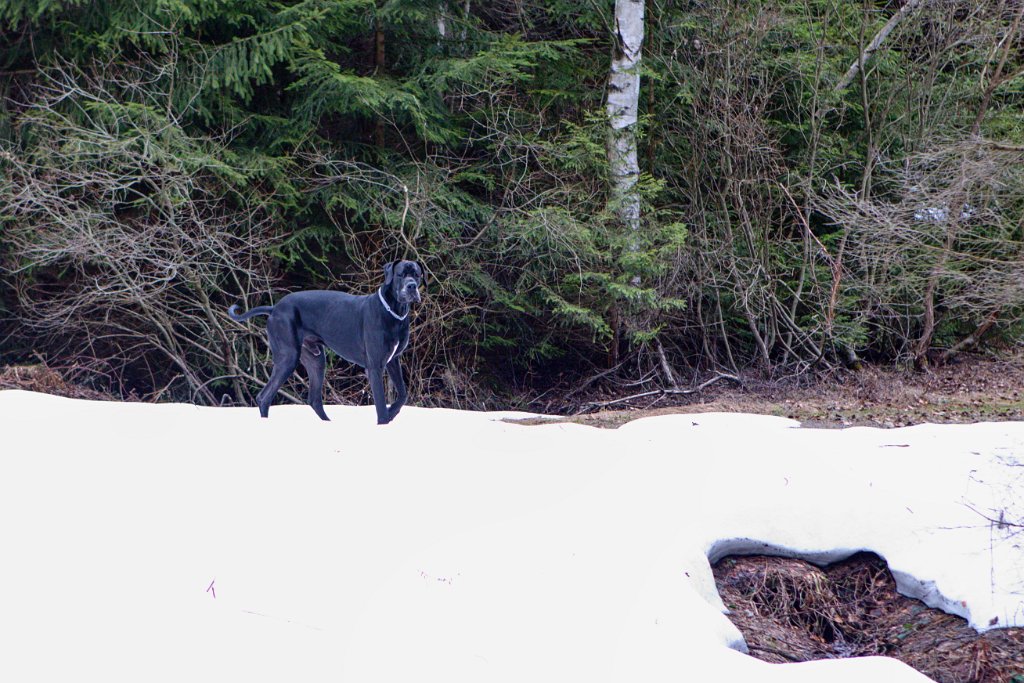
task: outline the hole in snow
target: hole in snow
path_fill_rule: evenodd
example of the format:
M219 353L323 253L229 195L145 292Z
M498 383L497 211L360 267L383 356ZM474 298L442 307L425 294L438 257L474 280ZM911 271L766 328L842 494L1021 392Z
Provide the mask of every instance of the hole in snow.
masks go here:
M979 636L964 619L925 606L922 602L899 595L893 578L882 557L866 551L822 568L800 560L765 556L726 556L712 567L720 595L731 613L729 617L742 633L753 656L769 662L790 662L882 654L899 659L941 683L1024 683L1024 629L996 629Z

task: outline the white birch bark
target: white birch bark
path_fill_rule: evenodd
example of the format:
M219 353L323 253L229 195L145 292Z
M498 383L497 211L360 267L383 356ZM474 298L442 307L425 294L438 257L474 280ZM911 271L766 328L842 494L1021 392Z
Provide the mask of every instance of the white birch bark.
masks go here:
M644 31L644 0L616 0L612 57L607 96L607 113L609 121L607 148L611 177L611 197L612 207L624 227L635 233L640 227L640 199L637 187L639 176L636 133L640 85L639 68ZM631 248L639 248L634 237Z

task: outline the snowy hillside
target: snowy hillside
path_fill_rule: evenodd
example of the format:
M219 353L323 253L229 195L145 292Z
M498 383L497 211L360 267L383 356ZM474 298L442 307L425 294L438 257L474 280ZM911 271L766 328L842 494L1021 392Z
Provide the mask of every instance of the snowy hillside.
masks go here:
M323 423L305 406L275 406L265 421L252 409L88 402L10 390L0 393L0 549L0 680L209 681L561 681L927 681L896 660L874 658L772 666L749 657L717 594L709 564L725 554L771 550L814 560L831 560L866 548L886 558L903 592L969 619L974 628L1024 624L1024 533L988 522L1023 504L1024 423L930 426L896 429L813 430L784 419L750 415L707 414L650 418L610 431L569 424L523 426L501 421L507 414L408 408L389 426L376 426L372 407L327 407L333 422Z

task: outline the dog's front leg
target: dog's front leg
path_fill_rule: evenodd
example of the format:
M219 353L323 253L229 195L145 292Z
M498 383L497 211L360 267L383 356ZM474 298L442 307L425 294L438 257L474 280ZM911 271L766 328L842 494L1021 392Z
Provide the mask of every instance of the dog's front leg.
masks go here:
M396 401L388 408L388 417L389 421L395 418L405 403L407 396L407 391L399 359L396 357L389 362L386 367L391 383L395 388L396 394Z
M367 368L366 372L369 380L377 414L378 424L387 424L390 420L389 412L386 401L386 395L383 382L383 373L382 369L378 368L373 369Z

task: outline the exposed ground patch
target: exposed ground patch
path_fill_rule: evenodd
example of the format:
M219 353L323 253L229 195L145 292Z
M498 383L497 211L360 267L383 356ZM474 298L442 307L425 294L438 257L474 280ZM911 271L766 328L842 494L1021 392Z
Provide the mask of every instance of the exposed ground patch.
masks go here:
M870 553L860 553L844 561L821 568L802 561L776 557L756 556L724 558L712 567L720 595L731 612L730 619L740 629L753 656L769 662L795 662L829 658L881 655L897 658L941 683L1024 683L1024 629L996 629L979 636L962 618L929 608L921 602L898 594L894 580L882 558Z
M869 426L891 428L923 423L965 423L983 421L1024 420L1024 353L1018 352L999 357L965 356L957 362L924 371L865 365L858 372L848 371L826 377L804 377L770 380L751 373L741 373L742 385L721 381L692 394L661 394L620 401L638 392L636 386L616 384L610 380L595 382L582 391L566 390L562 397L529 404L526 409L541 413L563 415L559 420L612 429L639 418L678 413L727 412L757 413L791 418L811 427ZM516 421L521 424L548 424L551 419ZM695 377L693 383L698 386L705 377ZM654 380L642 388L656 387Z

